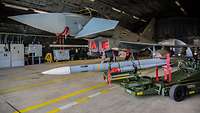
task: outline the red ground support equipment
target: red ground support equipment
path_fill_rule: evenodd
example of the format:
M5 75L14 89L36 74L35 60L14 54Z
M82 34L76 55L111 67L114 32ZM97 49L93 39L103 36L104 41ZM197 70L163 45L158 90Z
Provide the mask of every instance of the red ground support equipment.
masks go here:
M62 45L64 45L64 40L69 34L69 27L66 26L64 30L62 30L64 31L58 34L57 35L57 42ZM64 46L62 49L64 50Z
M158 68L158 66L156 66L156 71L155 75L156 77L156 81L159 81Z
M172 81L172 69L170 63L170 54L167 54L166 57L166 65L162 67L164 67L164 80L170 82Z
M108 76L107 81L110 87L111 85L111 70L109 68L108 72Z

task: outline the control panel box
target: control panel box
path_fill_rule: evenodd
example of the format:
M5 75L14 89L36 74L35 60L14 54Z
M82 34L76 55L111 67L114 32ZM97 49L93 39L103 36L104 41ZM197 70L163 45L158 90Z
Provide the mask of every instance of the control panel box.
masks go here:
M54 60L60 61L65 60L69 60L70 59L69 50L65 49L66 50L53 50Z
M33 57L42 57L42 45L38 44L29 44L28 47L28 51L29 55L31 52L33 55Z

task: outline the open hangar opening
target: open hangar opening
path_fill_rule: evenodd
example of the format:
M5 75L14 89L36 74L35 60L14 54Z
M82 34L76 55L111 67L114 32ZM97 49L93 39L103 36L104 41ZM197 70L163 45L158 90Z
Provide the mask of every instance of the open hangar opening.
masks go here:
M199 95L200 89L200 63L199 58L200 32L200 25L199 4L197 0L102 0L0 0L0 113L104 113L136 113L140 112L147 113L168 113L172 112L181 113L199 113L200 109Z

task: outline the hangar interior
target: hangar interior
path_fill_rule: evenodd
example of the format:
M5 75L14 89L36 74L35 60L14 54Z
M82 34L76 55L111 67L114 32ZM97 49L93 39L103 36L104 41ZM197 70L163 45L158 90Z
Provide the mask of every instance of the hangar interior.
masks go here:
M199 97L200 90L200 25L199 2L196 0L0 0L0 113L105 113L136 113L140 112L145 113L200 113L200 107Z

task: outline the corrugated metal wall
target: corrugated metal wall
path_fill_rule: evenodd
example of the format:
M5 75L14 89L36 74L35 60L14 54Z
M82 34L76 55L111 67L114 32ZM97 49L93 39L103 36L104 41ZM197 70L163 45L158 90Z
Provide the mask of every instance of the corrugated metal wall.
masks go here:
M192 36L196 36L200 35L200 20L196 18L189 18L173 17L175 18L171 18L159 19L157 20L155 26L156 30L155 28L155 37L162 38L176 38L180 39L184 41L187 41L187 37Z

